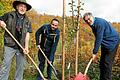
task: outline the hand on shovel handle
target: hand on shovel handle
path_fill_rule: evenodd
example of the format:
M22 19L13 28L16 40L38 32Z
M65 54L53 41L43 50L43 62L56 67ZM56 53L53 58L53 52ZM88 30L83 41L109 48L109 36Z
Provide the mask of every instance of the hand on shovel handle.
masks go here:
M6 23L5 22L0 20L0 27L6 28L4 27L6 27Z
M29 50L25 48L23 51L24 54L28 54L29 52Z
M93 55L92 59L94 63L98 63L98 61L97 54L93 54Z
M52 65L52 61L48 61L50 60L46 61L51 65Z

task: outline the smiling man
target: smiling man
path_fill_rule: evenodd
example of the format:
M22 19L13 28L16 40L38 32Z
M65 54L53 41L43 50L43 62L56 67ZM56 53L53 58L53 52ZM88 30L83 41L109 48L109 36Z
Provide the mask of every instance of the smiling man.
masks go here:
M13 56L16 55L16 72L14 78L14 80L23 80L24 63L25 59L24 57L24 53L27 54L29 52L28 47L28 45L30 36L29 32L30 33L32 32L31 23L26 15L25 16L26 11L30 10L31 9L31 5L30 5L23 1L14 1L13 4L13 6L16 11L14 11L6 13L2 16L0 16L0 27L4 28L5 26L12 34L24 48L24 51L21 50L21 49L10 36L5 30L4 37L4 57L3 64L2 68L0 72L0 80L8 80L10 68Z
M109 22L104 19L96 17L93 16L92 13L88 12L89 13L85 13L83 17L84 21L91 27L93 32L95 36L95 40L93 52L93 61L96 62L97 56L98 51L100 46L101 46L101 51L100 66L100 80L112 80L112 67L116 53L119 45L120 39L120 37L118 33Z
M57 45L59 40L60 34L60 32L58 28L59 21L56 19L52 19L51 23L50 24L46 24L41 27L37 30L35 35L36 39L36 44L38 48L38 49L41 48L51 63L53 64L54 58L55 53ZM43 55L39 49L38 53L39 64L39 68L43 73L44 69L45 61L45 57ZM47 73L47 79L49 80L53 80L51 78L52 68L48 62ZM39 74L37 80L43 80ZM40 36L41 34L41 38ZM39 40L40 39L42 40Z

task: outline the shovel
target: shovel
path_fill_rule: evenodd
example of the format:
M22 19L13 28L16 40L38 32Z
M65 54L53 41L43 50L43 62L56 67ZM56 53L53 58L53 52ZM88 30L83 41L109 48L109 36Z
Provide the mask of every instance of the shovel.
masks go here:
M88 76L86 75L89 67L92 62L92 58L91 58L85 70L84 74L83 75L80 71L78 74L78 76L77 74L74 80L90 80Z
M45 54L41 48L39 46L39 49L42 53L45 58L52 68L54 73L54 77L55 76L57 80L59 80L60 73L59 75L58 72L59 74L58 69L57 71L53 65L52 65L50 61Z
M39 73L43 79L44 80L46 80L43 75L39 68L32 58L31 58L29 54L26 54L27 56L35 66ZM15 38L9 31L6 27L3 27L6 31L12 38L19 46L23 51L24 49L22 46Z

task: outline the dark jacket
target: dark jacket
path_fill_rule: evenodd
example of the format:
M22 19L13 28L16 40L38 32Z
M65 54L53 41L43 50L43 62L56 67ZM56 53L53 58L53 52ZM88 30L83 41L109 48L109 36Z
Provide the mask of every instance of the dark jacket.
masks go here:
M6 24L8 26L6 26L8 30L12 33L12 34L16 39L16 32L15 34L16 30L16 18L17 20L16 16L16 12L14 11L7 13L0 17L0 20L3 20ZM23 20L22 32L22 36L20 42L20 43L24 48L25 44L25 37L27 32L32 32L31 23L26 15L24 19L23 18L24 22ZM8 36L10 35L5 31L4 36L4 44L5 46L14 47L16 45L15 41L10 37L12 36Z
M118 43L118 42L120 39L118 32L114 29L110 23L103 19L95 17L95 19L93 25L91 27L93 32L95 36L95 41L94 45L93 54L96 54L97 53L100 46L102 47L102 50L103 48L108 50L111 51L113 50Z
M60 31L58 29L54 30L51 29L51 25L50 24L46 24L44 25L37 30L35 35L36 39L36 45L40 45L42 49L45 53L49 53L50 55L50 61L53 61L54 57L54 56L56 49L59 39L60 35ZM40 36L41 33L41 38Z

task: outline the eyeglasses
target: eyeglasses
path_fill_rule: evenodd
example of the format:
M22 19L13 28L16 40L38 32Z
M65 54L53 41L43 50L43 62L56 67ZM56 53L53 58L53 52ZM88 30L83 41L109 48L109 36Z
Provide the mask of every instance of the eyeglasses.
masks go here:
M86 22L90 21L90 19L89 17L87 20L84 21Z
M51 24L54 26L58 26L59 25Z

